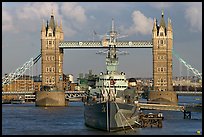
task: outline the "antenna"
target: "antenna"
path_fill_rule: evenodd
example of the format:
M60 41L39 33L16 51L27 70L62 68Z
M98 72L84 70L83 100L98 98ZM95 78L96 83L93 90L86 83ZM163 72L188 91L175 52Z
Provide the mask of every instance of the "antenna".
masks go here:
M114 19L112 17L112 32L114 32Z

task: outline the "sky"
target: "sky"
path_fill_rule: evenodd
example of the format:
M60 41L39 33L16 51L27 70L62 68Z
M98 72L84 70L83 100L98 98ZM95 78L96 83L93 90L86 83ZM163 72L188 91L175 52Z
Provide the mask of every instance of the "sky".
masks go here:
M160 23L162 8L164 11L165 24L170 17L172 23L173 31L173 50L183 59L189 64L200 72L202 72L202 2L64 2L12 2L2 2L2 76L6 73L14 71L32 58L37 57L41 51L41 45L40 41L42 23L50 20L50 16L53 9L55 20L59 24L61 19L62 21L64 34L64 41L71 41L75 40L80 41L93 40L100 41L102 37L93 35L94 30L98 34L103 35L111 29L111 21L114 17L115 25L115 29L122 35L127 35L129 36L119 39L120 41L127 40L144 40L151 41L152 37L153 19L156 18ZM95 75L105 71L105 55L99 55L95 53L102 49L64 49L64 61L63 68L64 74L73 74L75 79L79 73L87 73L91 69ZM118 70L126 73L127 78L134 77L140 77L147 78L152 77L152 65L153 67L152 49L142 48L120 49L118 50L127 51L130 55L123 55L119 56L119 63ZM191 71L187 71L186 67L180 63L174 56L173 58L173 76L192 75ZM41 60L39 60L37 64L32 68L32 75L37 75L41 73Z

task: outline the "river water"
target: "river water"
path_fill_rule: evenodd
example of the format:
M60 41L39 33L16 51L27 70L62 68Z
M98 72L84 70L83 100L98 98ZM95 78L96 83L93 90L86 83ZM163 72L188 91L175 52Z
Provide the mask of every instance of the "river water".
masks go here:
M164 126L161 128L152 127L143 128L139 128L134 131L131 129L126 131L112 132L107 132L87 127L84 123L83 112L84 110L82 102L70 102L68 107L35 107L35 104L2 104L2 134L5 135L113 135L173 135L198 135L197 131L200 130L200 135L202 135L202 113L198 112L192 112L192 119L183 119L183 112L171 111L158 111L163 113L164 119L162 125ZM179 103L202 103L202 97L179 96ZM150 112L158 112L157 110L151 111L153 110L147 110Z

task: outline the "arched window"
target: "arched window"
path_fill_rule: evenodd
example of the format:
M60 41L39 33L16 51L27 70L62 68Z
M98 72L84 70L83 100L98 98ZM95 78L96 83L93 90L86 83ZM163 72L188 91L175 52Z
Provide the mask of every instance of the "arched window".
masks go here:
M52 77L52 82L54 85L55 81L55 77Z
M160 44L164 44L163 40L160 40Z
M49 33L49 37L52 37L52 33Z

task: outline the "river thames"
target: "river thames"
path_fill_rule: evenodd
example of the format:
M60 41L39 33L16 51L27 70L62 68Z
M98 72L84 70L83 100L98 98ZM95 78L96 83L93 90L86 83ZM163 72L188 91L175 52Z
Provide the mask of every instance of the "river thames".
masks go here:
M164 126L161 128L152 127L143 128L139 128L135 131L131 130L115 132L107 132L87 127L84 123L83 114L84 109L82 102L70 102L68 107L35 107L35 103L25 104L2 104L2 134L5 135L202 135L202 113L198 112L192 112L192 119L183 119L183 112L173 111L159 111L163 113L164 119L162 125ZM202 97L191 96L179 96L179 103L202 103ZM147 110L150 112L158 112L158 109L153 111L151 110ZM197 133L198 130L200 130L200 134Z

